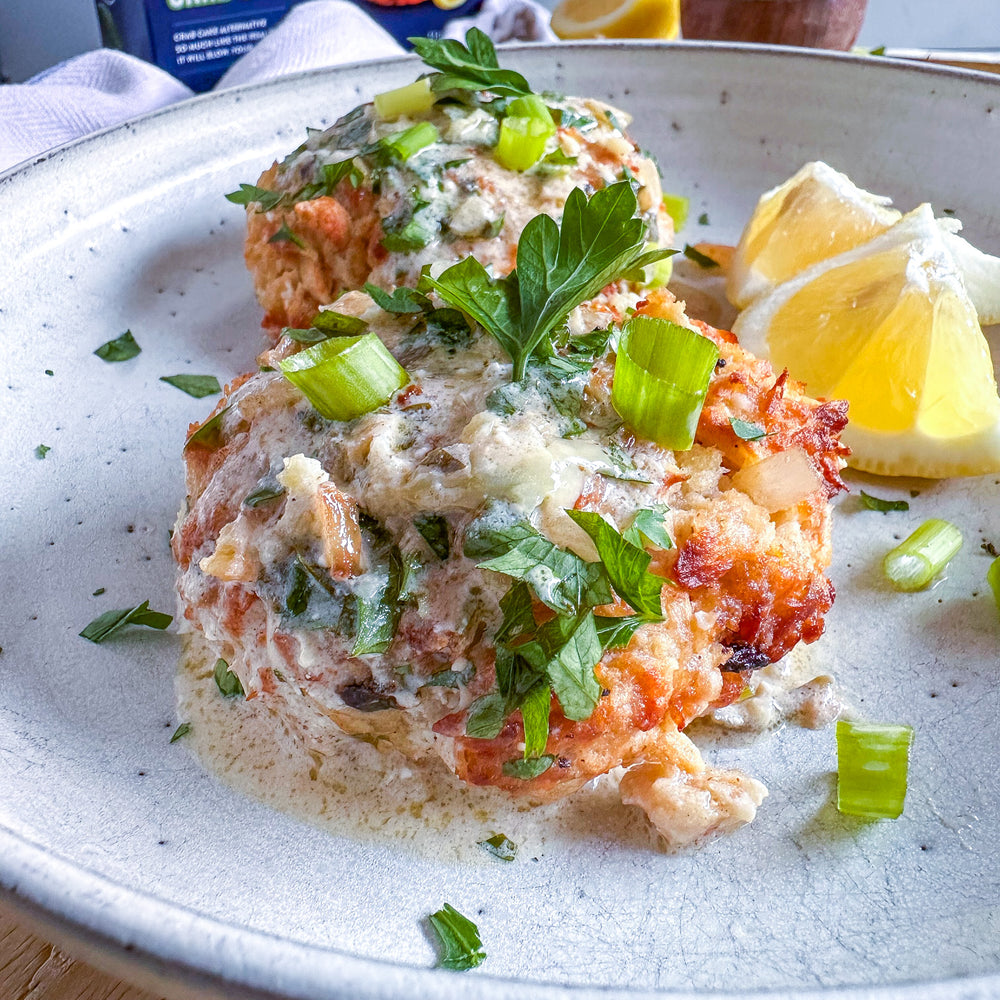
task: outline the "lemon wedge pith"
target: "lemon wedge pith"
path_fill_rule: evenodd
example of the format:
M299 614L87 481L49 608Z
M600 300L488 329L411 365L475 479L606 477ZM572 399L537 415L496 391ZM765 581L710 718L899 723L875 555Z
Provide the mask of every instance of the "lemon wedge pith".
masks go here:
M677 37L680 23L679 0L562 0L554 10L551 19L551 28L558 37L569 40L603 37L608 38L643 38L672 39Z
M989 349L943 230L925 204L881 235L856 248L807 268L744 310L733 328L745 348L770 358L775 367L785 367L815 395L849 400L849 424L842 436L852 451L851 466L878 474L942 477L1000 471L1000 403Z
M761 196L735 250L727 279L727 297L735 306L742 308L810 265L844 252L880 234L901 218L901 213L888 207L890 199L872 194L856 186L848 177L820 160L806 164L789 180Z

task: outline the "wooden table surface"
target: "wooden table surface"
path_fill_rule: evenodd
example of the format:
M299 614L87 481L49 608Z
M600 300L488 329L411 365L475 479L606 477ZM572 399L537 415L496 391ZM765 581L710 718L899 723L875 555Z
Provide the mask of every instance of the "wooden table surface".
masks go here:
M8 911L0 905L0 1000L159 1000L155 996L96 970L39 938L26 928Z

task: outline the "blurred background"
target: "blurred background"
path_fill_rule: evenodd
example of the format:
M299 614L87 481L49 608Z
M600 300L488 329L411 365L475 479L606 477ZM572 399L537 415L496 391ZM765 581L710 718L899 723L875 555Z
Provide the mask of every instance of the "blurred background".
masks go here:
M69 57L102 46L102 16L106 40L116 29L113 20L129 25L129 16L141 23L146 17L147 0L103 0L100 18L97 0L0 0L0 74L6 82L20 82ZM856 44L870 48L885 46L910 48L1000 48L1000 0L962 0L944 5L938 0L870 0ZM254 33L274 25L293 0L158 0L165 24L170 17L217 18L225 6L227 16L252 16L258 28L242 32L240 45L250 46ZM125 48L147 58L155 58L150 51L137 51L133 24L132 37L125 38ZM201 75L185 81L199 90L211 85L211 76ZM479 0L468 0L455 11L439 12L440 18L454 16L476 5ZM185 78L175 62L168 66L162 56L154 59L171 72ZM557 6L557 0L542 0L549 9Z

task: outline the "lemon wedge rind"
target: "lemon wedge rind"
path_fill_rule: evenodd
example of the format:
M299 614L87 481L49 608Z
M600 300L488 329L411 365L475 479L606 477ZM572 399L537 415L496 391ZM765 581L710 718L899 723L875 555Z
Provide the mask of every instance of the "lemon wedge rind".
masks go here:
M985 430L960 438L939 438L913 431L898 434L875 431L848 423L840 438L853 450L848 463L857 470L877 475L892 476L902 475L920 478L936 479L994 474L1000 471L1000 418L997 423Z
M981 324L988 325L1000 323L1000 258L981 252L957 234L957 230L943 231L943 240L955 260L970 298L976 310ZM937 220L939 224L947 220Z

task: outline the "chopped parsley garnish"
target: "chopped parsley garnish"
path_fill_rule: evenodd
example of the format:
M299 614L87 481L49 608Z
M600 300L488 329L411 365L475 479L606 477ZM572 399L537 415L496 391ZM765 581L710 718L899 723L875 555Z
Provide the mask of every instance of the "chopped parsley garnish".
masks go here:
M171 737L169 742L172 743L176 742L191 732L192 728L191 724L188 722L182 722L176 729Z
M449 904L445 903L442 909L431 914L428 919L442 947L438 966L458 971L466 971L480 965L487 957L483 949L478 930L475 924Z
M421 515L413 520L416 529L435 555L441 560L448 559L450 552L450 546L448 522L442 515Z
M272 502L285 494L285 488L279 484L276 485L264 485L259 487L244 498L243 505L253 509Z
M364 335L368 329L368 323L361 318L340 313L333 310L325 309L317 313L308 329L300 329L288 327L282 329L282 335L299 343L310 344L320 343L333 337L351 337Z
M241 696L245 694L243 686L239 678L230 668L226 660L219 658L216 663L213 672L213 676L219 692L226 697Z
M414 314L426 311L433 308L429 299L421 293L405 287L396 287L391 294L367 281L364 286L364 290L382 310L394 314Z
M44 444L39 444L34 451L36 458L40 459L44 459L49 451L51 451L51 447Z
M632 456L621 446L613 441L603 447L609 461L609 467L597 470L600 475L626 482L631 482L647 484L653 482L650 478L639 471Z
M666 530L665 524L666 506L657 508L644 508L637 511L623 537L634 545L640 548L650 545L656 548L667 550L672 548L672 541Z
M567 199L560 225L544 213L528 222L517 245L517 268L504 278L493 278L474 257L467 257L434 278L427 274L421 279L450 304L470 315L501 344L513 361L512 382L523 380L530 356L575 306L599 293L609 283L672 254L671 250L645 251L645 223L635 216L638 200L629 182L619 182L598 191L588 200L582 190L575 187Z
M226 406L191 433L185 442L184 449L193 446L199 446L210 450L214 450L221 446L223 440L222 433L223 417L232 407Z
M502 861L511 862L515 860L517 852L517 845L501 832L491 837L477 843L488 853Z
M591 716L603 690L593 670L606 649L627 644L640 624L662 620L661 590L665 580L648 572L651 555L619 533L596 512L566 511L594 539L601 561L589 562L549 541L523 520L495 528L496 513L490 511L466 533L465 556L480 560L477 566L506 574L515 581L499 603L503 618L495 634L497 689L472 703L466 722L466 735L486 739L496 738L511 713L520 709L524 730L524 764L513 769L504 764L504 772L528 780L552 765L545 754L552 694L556 694L565 717L578 722ZM596 616L593 609L613 602L612 589L638 613L620 618ZM659 543L671 544L663 529L662 512L650 511L644 525ZM533 607L535 597L557 613L542 624L536 622Z
M504 762L502 766L502 772L505 776L517 778L521 780L530 780L537 777L549 769L555 761L554 755L544 754L539 756L512 760Z
M730 424L733 431L738 438L750 442L760 440L767 436L766 432L764 428L754 423L745 421L739 418L730 418Z
M683 250L683 255L704 269L718 268L720 266L718 262L689 244L686 244Z
M251 184L241 183L239 191L231 192L225 195L226 199L235 204L242 205L259 204L259 211L266 212L276 207L285 196L283 192L274 191Z
M323 169L323 176L327 188L332 191L346 176L352 187L357 188L364 178L364 174L355 162L355 158L351 157L342 161L325 165Z
M464 670L444 669L432 674L430 678L424 682L423 687L436 686L455 688L466 686L475 674L475 667L470 663Z
M110 363L126 361L138 355L141 351L130 330L126 330L120 336L101 345L93 353L103 360Z
M128 625L133 624L160 630L166 629L172 621L172 616L151 610L147 600L132 608L107 611L90 622L78 635L96 643L101 643Z
M92 596L98 596L103 595L106 591L105 587L101 587L93 592Z
M44 369L44 374L48 376L54 376L54 371L50 369Z
M902 500L886 500L871 495L862 490L860 490L860 498L863 506L870 510L882 512L909 511L909 502Z
M268 243L291 242L301 249L305 249L305 244L289 227L286 222L282 222L278 230L268 239Z
M706 226L710 224L709 217L707 212L702 212L698 218L698 224L701 225Z
M177 388L195 398L201 398L221 392L221 387L216 377L212 375L200 375L180 374L171 376L162 376L160 380Z
M438 93L451 90L489 91L503 97L520 96L532 94L529 84L520 73L500 68L493 43L487 35L477 28L472 28L466 33L465 44L453 39L414 37L408 39L425 64L438 71L430 77L432 89Z

